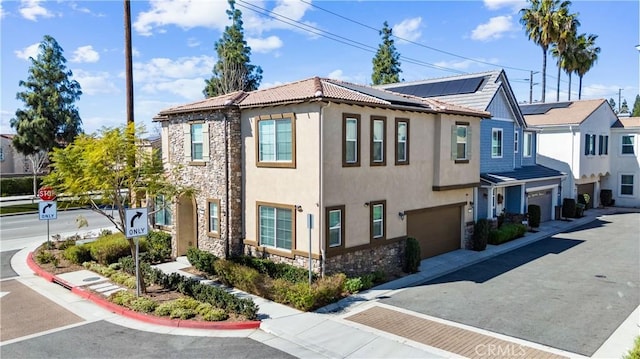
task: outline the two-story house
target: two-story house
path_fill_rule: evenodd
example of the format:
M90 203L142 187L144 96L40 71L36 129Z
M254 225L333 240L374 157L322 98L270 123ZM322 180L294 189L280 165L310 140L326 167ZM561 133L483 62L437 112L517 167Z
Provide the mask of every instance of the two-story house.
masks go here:
M315 271L362 273L379 269L391 273L400 270L406 237L415 237L420 242L422 259L464 247L466 224L472 220L470 209L474 189L479 185L480 118L489 116L487 112L329 79L315 77L266 89L249 92L237 92L163 110L155 119L162 124L162 151L167 170L179 172L183 182L198 189L194 198L181 197L174 207L170 226L174 239L174 255L183 255L188 246L197 246L222 257L244 253L307 267L310 258Z
M603 179L610 174L610 160L609 147L610 127L617 121L617 117L606 100L602 99L520 105L522 111L528 124L532 125L539 130L537 138L538 144L538 162L544 165L569 174L562 184L562 198L575 198L579 195L588 194L590 198L587 208L591 208L600 206L599 195Z
M640 117L621 117L611 126L610 153L610 176L604 177L602 187L604 189L610 189L616 206L629 207L640 207L640 147L638 143L640 140Z
M559 192L561 179L564 175L559 171L541 165L536 162L536 131L528 127L505 73L502 69L486 72L384 85L380 87L391 91L426 98L437 99L446 102L490 112L491 118L481 120L480 153L480 169L481 185L474 195L476 214L475 218L494 218L504 212L518 214L527 213L529 204L538 204L541 208L541 221L547 221L556 218L556 206L560 204Z

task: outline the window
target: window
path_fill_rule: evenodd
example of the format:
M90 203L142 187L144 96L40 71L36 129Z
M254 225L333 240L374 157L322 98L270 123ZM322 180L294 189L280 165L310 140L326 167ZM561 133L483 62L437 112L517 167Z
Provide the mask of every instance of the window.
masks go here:
M604 135L599 135L599 139L598 154L601 155L607 155L608 153L608 137L610 136Z
M595 155L596 151L595 149L596 147L596 135L585 134L585 155Z
M397 165L402 165L409 164L409 119L396 119L396 140L395 163Z
M193 122L188 122L183 124L184 144L184 160L191 165L203 165L209 161L209 135L208 124L203 121L195 121Z
M343 114L343 139L342 143L343 163L343 167L356 166L360 166L360 115L350 114Z
M514 153L518 153L519 151L519 133L517 129L514 132Z
M371 136L370 141L371 151L370 166L384 166L386 163L385 155L386 149L386 144L385 140L386 136L386 118L382 117L377 117L371 116Z
M335 206L333 207L328 207L326 210L326 232L327 238L326 242L329 249L334 249L344 247L344 233L345 233L343 224L344 222L344 214L345 206Z
M621 196L633 196L634 194L634 175L630 174L621 174L620 177L620 187L619 191Z
M491 150L492 158L502 158L502 148L503 130L501 129L492 129L492 135Z
M208 222L208 235L213 236L220 237L220 200L214 199L209 199L208 202L207 214Z
M533 152L532 150L533 146L533 134L530 132L526 132L524 133L523 146L523 153L524 157L531 157Z
M468 148L467 144L468 136L468 125L456 125L456 159L460 160L464 160L468 159Z
M283 115L274 115L260 116L257 125L257 165L267 167L295 167L295 122L293 114L285 114Z
M375 201L370 203L370 210L371 226L370 231L372 239L385 239L385 207L386 201Z
M0 147L0 161L4 161L5 160L4 149L5 148Z
M293 206L280 206L274 205L258 204L258 233L259 243L261 246L272 247L280 249L291 250L294 239L294 220L293 216L294 210Z
M172 225L172 216L170 207L170 203L164 195L160 195L155 198L155 224L158 225L167 226Z
M634 154L635 140L635 136L633 135L623 135L622 137L622 141L621 154Z

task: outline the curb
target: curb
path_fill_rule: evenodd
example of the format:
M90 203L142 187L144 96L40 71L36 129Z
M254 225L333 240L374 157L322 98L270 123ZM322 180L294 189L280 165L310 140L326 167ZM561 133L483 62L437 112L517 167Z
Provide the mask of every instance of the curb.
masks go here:
M27 256L27 264L36 274L49 282L58 283L80 297L91 301L109 311L116 314L151 324L174 327L197 329L222 330L236 330L259 329L261 322L257 321L233 322L207 322L165 318L137 312L113 303L102 297L84 289L73 285L62 279L42 269L33 259L33 252L29 252Z

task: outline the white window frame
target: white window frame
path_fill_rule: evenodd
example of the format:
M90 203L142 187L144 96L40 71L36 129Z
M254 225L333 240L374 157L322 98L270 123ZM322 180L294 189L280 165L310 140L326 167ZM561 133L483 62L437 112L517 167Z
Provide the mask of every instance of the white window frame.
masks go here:
M257 224L258 232L257 236L260 246L278 249L281 250L291 251L295 246L295 211L293 206L282 206L270 204L257 204ZM273 222L272 224L274 233L273 234L273 244L263 242L262 212L263 209L273 211ZM278 216L279 211L288 211L290 216L291 226L292 227L279 229L278 226L279 221ZM290 247L283 246L279 246L277 233L286 230L290 232Z
M404 119L396 119L396 145L395 154L396 158L395 160L396 164L407 164L409 161L409 121ZM400 135L401 133L400 128L404 125L404 132L405 136L403 140ZM403 148L404 157L400 158L400 148Z
M271 116L265 116L257 121L258 134L257 139L257 158L258 164L265 164L269 167L269 164L293 164L295 159L295 125L293 116L283 116L280 118L274 118ZM289 144L291 149L290 153L280 153L278 149L281 144L286 144L286 139L279 135L277 126L288 123L290 135ZM263 151L263 144L267 142L272 145L271 153ZM266 126L271 127L269 132L265 132ZM286 154L290 155L287 158Z
M456 124L456 160L468 160L469 158L468 153L469 155L469 145L468 147L469 142L468 138L469 134L469 130L470 126L468 125ZM458 131L463 127L465 131L465 135L462 141L460 140L461 136L458 136ZM462 154L458 150L458 145L464 144L464 150Z
M386 210L385 212L386 201L376 201L370 203L371 209L370 217L371 225L371 239L385 239L385 224ZM375 216L376 208L381 208L381 218L376 218ZM380 231L379 233L375 232L376 224L379 224Z
M386 118L382 117L372 116L371 120L370 135L370 165L375 166L382 166L386 165L386 160L385 156L386 148ZM377 128L381 129L381 134L380 138L376 139L375 133ZM380 152L376 154L376 146L377 144ZM377 158L377 154L379 157Z
M327 220L329 221L328 230L329 237L328 240L328 245L330 248L342 246L343 241L342 236L342 223L343 213L342 209L330 209L328 215ZM331 226L330 222L332 213L336 213L337 211L339 221L335 226ZM338 243L331 243L331 237L332 239L331 233L337 231L338 237Z
M635 197L636 178L635 174L631 173L620 173L619 176L618 194L622 197ZM633 183L629 184L623 184L623 177L626 176L630 176ZM632 188L631 189L631 194L623 194L622 190L623 186Z
M221 223L220 218L220 200L215 199L209 199L208 202L207 213L208 211L208 233L211 235L215 235L220 236L220 227ZM212 206L215 207L215 211L212 210Z
M343 140L345 145L344 158L343 160L345 164L355 166L359 165L360 161L359 156L359 142L358 144L360 127L359 124L360 118L348 116L344 118L345 127L344 132L344 138ZM353 143L353 158L349 158L348 153L349 143ZM349 132L348 128L351 123L354 128L353 138L349 137Z
M533 151L533 133L529 132L525 132L524 134L523 143L523 156L526 157L532 157Z
M634 156L636 152L636 145L637 139L636 135L632 134L626 134L621 136L621 144L620 155L625 156ZM625 144L624 142L624 138L627 137L631 139L631 144ZM629 153L625 153L624 151L625 147L627 148L631 148L631 152Z
M492 130L491 145L491 157L494 158L503 158L503 146L504 140L503 133L503 129L499 128L493 128ZM499 140L498 147L494 142L495 140ZM499 150L499 154L494 153L494 149L495 149ZM496 139L496 135L498 135L499 139Z
M190 131L191 161L204 161L204 129L205 123L191 123L190 126ZM196 152L195 149L197 145L201 145L201 154L199 158L195 156ZM194 139L197 135L198 131L200 135L200 140ZM195 130L199 126L199 131Z

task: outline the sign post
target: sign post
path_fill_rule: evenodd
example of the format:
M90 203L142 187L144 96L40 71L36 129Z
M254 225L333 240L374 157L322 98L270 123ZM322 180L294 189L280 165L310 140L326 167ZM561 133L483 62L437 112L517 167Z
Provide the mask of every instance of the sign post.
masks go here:
M307 221L308 235L309 257L308 259L309 263L309 284L311 287L312 281L312 240L313 218L313 214L309 213L308 215L307 213Z
M126 238L133 238L136 246L135 253L136 288L137 297L141 295L140 286L139 261L139 237L148 235L148 212L147 208L130 208L126 209L125 222L125 226Z
M50 247L50 225L49 221L57 219L57 206L56 195L55 191L52 187L48 186L42 186L38 191L38 196L41 200L39 203L39 220L47 220L47 242Z

